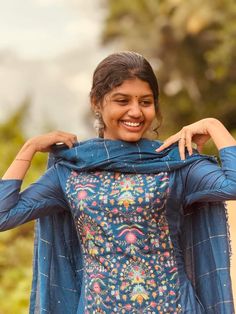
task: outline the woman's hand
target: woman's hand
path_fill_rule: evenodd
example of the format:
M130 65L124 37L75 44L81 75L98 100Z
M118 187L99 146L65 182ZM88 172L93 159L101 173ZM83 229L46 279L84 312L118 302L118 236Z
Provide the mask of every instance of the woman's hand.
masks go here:
M72 148L74 143L77 141L77 136L73 134L61 131L54 131L49 133L34 137L28 140L25 145L32 148L35 152L50 152L51 150L52 145L59 143L62 143L68 146L68 148Z
M16 156L12 163L3 176L2 179L18 179L22 180L30 167L31 161L36 152L50 152L52 145L58 143L62 143L67 145L70 149L77 140L76 135L70 133L59 131L55 131L46 134L34 137L28 140L23 146Z
M190 155L192 155L192 143L195 143L199 152L201 152L204 145L211 137L218 148L219 149L228 146L236 145L236 141L234 139L220 121L216 119L212 118L206 118L189 125L183 127L180 131L166 139L163 144L155 151L159 152L173 144L173 143L178 142L181 160L185 160L185 149L186 147Z

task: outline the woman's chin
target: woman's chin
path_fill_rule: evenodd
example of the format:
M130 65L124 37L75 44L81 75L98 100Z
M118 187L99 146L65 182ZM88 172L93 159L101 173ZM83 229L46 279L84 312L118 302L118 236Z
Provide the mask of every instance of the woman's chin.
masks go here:
M127 133L129 134L125 134L121 135L120 140L131 142L136 142L140 140L141 139L143 134L141 133Z
M144 131L143 130L135 132L134 131L120 130L114 134L112 134L108 132L104 132L104 138L107 139L120 140L130 142L136 142L140 140L143 136L144 135Z

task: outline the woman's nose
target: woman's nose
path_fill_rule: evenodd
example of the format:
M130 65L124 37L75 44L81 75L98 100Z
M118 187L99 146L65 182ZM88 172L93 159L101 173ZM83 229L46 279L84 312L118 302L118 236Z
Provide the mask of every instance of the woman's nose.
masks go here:
M139 104L138 101L133 101L131 104L128 114L132 117L136 118L140 118L142 116L142 112Z

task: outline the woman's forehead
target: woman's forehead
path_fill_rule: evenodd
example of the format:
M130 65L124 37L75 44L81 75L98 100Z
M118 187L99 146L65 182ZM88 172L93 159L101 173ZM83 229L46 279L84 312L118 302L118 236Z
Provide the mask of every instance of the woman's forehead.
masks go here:
M148 82L135 78L137 79L132 79L126 80L120 85L116 87L115 87L108 93L111 95L123 94L124 95L134 95L138 96L146 94L147 95L151 95L153 94L149 84Z

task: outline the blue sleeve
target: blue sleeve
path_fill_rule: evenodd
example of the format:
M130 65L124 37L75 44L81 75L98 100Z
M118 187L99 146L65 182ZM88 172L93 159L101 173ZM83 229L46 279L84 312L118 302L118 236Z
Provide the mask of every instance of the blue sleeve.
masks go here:
M194 163L186 170L184 181L185 181L184 194L184 205L187 206L195 202L203 201L212 202L216 201L235 200L236 198L236 146L232 146L224 148L219 151L221 162L221 167L218 165L208 160L204 159Z
M4 231L15 227L31 220L39 218L48 215L58 213L69 207L65 199L55 167L52 167L36 182L31 185L21 193L20 191L22 180L0 180L0 231Z

